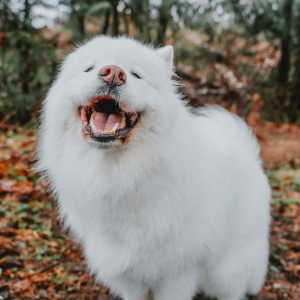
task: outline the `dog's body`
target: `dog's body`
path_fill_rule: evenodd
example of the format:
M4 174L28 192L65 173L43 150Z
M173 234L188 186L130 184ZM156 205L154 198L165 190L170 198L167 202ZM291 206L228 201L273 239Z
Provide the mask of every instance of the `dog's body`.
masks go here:
M270 190L260 164L258 146L248 127L238 118L220 108L202 108L197 115L191 114L179 99L171 82L172 66L172 52L170 46L155 51L126 38L113 39L100 37L77 49L66 61L45 102L40 145L40 169L46 171L58 196L61 214L83 245L85 254L98 279L126 300L146 300L150 290L155 300L190 300L200 290L221 300L239 300L248 293L257 293L263 284L267 268ZM120 77L120 85L108 90L133 111L141 112L141 117L128 136L108 143L96 141L82 132L82 124L76 112L88 99L100 94L107 94L104 75L99 79L98 70L104 66L112 63L120 66L127 77ZM91 71L83 72L90 64L94 65ZM139 77L133 72L131 68L139 71Z

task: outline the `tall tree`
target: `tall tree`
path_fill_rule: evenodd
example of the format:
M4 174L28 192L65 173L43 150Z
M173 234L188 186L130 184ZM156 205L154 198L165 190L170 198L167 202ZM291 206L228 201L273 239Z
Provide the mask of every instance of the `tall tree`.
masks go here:
M18 2L19 6L15 7L15 1L11 0L0 0L0 33L6 37L1 43L0 52L1 59L0 68L0 73L4 80L0 80L0 102L1 110L0 115L5 112L13 115L17 121L26 122L30 117L33 105L36 105L44 94L45 83L48 83L52 78L54 67L56 60L54 56L53 46L51 47L49 41L45 40L43 35L33 25L33 9L35 5L40 6L48 5L42 0L34 0L36 1L24 0Z
M151 12L153 8L149 0L139 1L141 0L132 0L128 1L128 8L130 9L131 13L131 18L136 28L137 32L137 36L142 40L146 42L150 42L154 39L151 37L152 27L153 27L151 23Z
M291 85L289 104L288 110L291 121L300 121L299 110L300 112L300 2L296 2L294 5L295 11L297 12L294 18L294 29L295 33L294 46L294 54L295 60L294 60L292 76Z
M285 84L288 82L290 71L290 66L291 46L292 40L293 8L294 0L263 0L265 1L254 0L251 4L241 0L230 0L231 5L237 22L243 25L246 30L249 34L256 35L263 32L268 35L273 39L277 39L280 41L281 53L281 58L278 65L277 74L277 79L280 84Z
M283 24L281 41L281 58L278 67L278 81L279 83L284 85L288 83L290 71L291 49L292 36L291 35L292 31L293 13L293 8L294 0L285 0L283 4L283 10L282 8L283 16Z
M119 34L119 14L118 10L119 0L111 0L110 2L112 10L112 16L113 20L112 25L112 35L114 36L118 36Z

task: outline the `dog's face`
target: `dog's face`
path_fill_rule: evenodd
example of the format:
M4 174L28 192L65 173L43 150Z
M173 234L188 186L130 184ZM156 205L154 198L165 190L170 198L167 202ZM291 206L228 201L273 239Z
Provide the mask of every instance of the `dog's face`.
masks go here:
M172 121L172 104L174 100L174 90L171 78L173 65L173 50L171 46L155 49L145 46L133 40L122 38L99 37L78 48L66 58L54 87L56 100L61 106L61 110L66 114L64 122L75 122L80 125L83 138L90 144L99 148L108 148L117 147L128 144L132 139L141 137L147 131L157 132L167 130ZM76 124L67 124L73 128Z

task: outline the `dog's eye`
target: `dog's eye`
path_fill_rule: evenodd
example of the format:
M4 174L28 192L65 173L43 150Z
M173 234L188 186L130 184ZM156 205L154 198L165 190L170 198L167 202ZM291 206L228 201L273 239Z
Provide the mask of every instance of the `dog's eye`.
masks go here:
M142 79L142 76L137 73L133 71L129 72L135 77L138 79Z
M94 69L94 66L92 66L88 67L88 68L83 71L85 72L89 72Z

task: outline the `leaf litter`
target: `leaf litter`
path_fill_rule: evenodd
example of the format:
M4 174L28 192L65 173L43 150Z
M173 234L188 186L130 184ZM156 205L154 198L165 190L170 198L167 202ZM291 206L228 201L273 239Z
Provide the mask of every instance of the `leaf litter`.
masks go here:
M106 300L110 299L108 290L95 282L94 278L89 272L81 252L80 246L73 240L68 232L63 230L57 214L56 205L47 190L47 182L32 171L36 142L36 134L35 130L6 125L1 128L0 141L0 300L48 300L72 299L81 300ZM266 171L273 190L272 211L273 221L270 240L271 244L270 264L267 282L259 296L251 298L258 300L272 300L281 299L300 300L300 295L300 157L300 147L290 155L286 155L289 151L289 144L285 142L288 137L300 137L300 128L294 125L282 126L260 122L251 124L262 145L262 152L265 160ZM274 145L269 143L270 139L275 140L284 147L285 151L272 153ZM199 300L205 298L198 296Z

